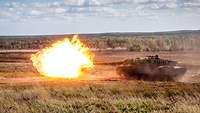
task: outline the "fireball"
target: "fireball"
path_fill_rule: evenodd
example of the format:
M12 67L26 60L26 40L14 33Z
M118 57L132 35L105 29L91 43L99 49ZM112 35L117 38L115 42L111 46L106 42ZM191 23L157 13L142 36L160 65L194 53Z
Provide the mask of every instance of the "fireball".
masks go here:
M90 53L89 48L88 48L79 40L78 39L76 34L72 39L71 41L67 38L62 41L59 41L53 44L49 47L43 49L39 51L35 54L31 55L31 60L33 63L33 65L37 70L40 74L50 77L67 78L76 78L80 77L83 72L84 69L90 69L94 67L93 62L93 54Z

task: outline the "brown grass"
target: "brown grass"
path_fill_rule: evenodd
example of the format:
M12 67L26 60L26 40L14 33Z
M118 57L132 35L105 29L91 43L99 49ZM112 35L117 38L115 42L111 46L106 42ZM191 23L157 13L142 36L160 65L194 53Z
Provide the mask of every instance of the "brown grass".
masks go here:
M105 112L118 113L122 112L129 113L150 113L148 112L157 113L163 112L184 113L195 113L199 112L200 104L199 106L200 96L200 85L198 84L169 83L163 83L159 82L153 83L148 82L126 81L109 81L105 82L101 81L79 81L59 80L55 80L50 82L43 82L35 84L30 83L28 84L16 84L8 85L10 84L1 85L0 89L0 112L17 113L22 113L30 112L34 113L53 112L59 113L66 112L72 112L76 113L83 112L98 112L100 113Z
M0 62L0 113L7 113L61 113L65 112L72 113L89 113L87 112L96 113L122 113L120 112L129 113L167 113L171 112L176 113L198 113L200 110L200 84L196 83L161 82L150 82L126 80L119 81L115 79L115 81L109 79L117 76L115 72L115 66L96 66L94 70L92 70L85 75L87 78L96 80L72 80L48 78L41 78L41 75L36 72L29 62L19 62L14 58L15 62ZM185 65L195 76L196 82L199 82L200 78L197 71L199 68L199 52L192 53L186 52L161 52L157 53L147 52L110 52L97 52L96 54L95 61L113 62L122 60L128 58L133 58L147 55L158 54L165 58L181 62L181 65ZM189 82L193 82L194 80L188 81ZM22 59L26 61L28 59ZM101 78L106 79L106 81Z

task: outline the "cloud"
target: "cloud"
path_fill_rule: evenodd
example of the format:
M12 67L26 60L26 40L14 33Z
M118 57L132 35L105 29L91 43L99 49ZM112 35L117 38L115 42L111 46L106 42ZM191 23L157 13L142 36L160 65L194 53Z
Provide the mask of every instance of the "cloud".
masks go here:
M76 6L102 6L115 5L128 3L132 3L135 1L133 0L65 0L65 2L63 2L67 5Z
M21 20L33 18L40 19L45 18L54 18L58 17L64 19L72 17L77 17L81 16L83 17L94 16L115 17L119 17L138 16L155 16L157 11L176 9L200 9L200 0L66 0L62 1L56 0L53 2L49 2L46 0L42 1L38 0L30 0L30 2L14 1L9 0L4 3L4 4L0 6L0 17L1 19L10 20L17 19Z
M200 8L200 0L183 0L185 1L181 3L181 7L188 8Z

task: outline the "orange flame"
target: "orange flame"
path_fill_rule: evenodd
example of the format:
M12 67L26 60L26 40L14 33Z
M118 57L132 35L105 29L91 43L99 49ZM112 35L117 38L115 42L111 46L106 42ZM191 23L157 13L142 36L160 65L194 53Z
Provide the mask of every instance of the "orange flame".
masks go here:
M52 46L47 48L43 49L35 54L34 53L31 57L31 61L33 62L33 66L37 69L37 71L43 75L51 77L74 78L78 78L82 74L82 70L85 69L89 69L94 67L93 62L93 55L89 52L89 48L85 47L77 38L77 36L76 34L70 42L70 40L66 38L65 40L56 42L57 43L52 44Z

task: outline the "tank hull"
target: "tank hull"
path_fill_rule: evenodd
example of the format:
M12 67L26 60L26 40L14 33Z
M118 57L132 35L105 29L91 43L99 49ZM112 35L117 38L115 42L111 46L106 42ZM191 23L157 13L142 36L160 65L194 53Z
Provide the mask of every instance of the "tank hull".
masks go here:
M143 80L156 81L174 81L176 78L181 76L185 74L186 70L187 69L182 67L176 66L162 66L146 65L132 65L130 66L121 66L117 67L117 73L120 75L122 75L129 79Z

